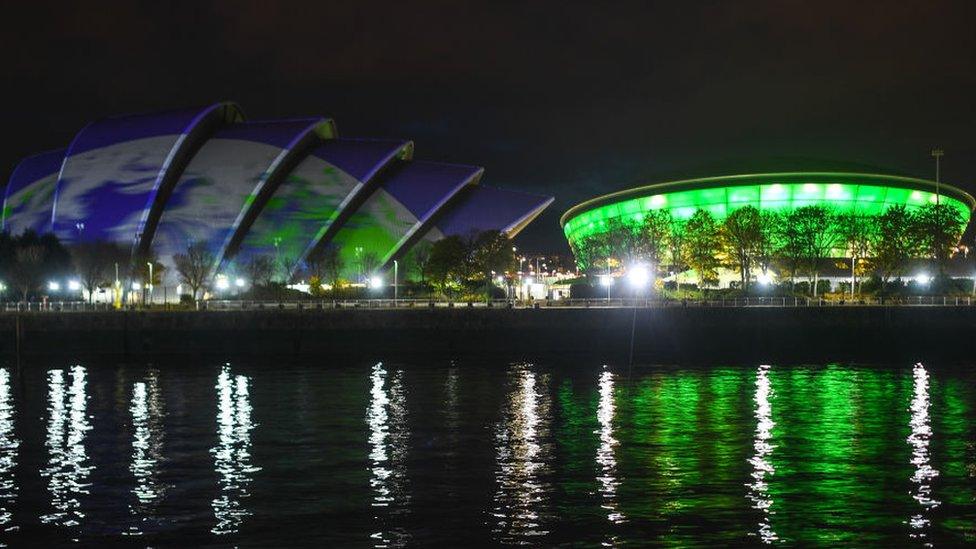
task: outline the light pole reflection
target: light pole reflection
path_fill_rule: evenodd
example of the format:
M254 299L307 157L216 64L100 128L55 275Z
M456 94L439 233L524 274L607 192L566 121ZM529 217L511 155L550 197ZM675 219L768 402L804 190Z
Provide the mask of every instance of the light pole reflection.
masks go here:
M615 448L619 443L613 433L613 422L615 414L614 393L614 374L609 371L603 371L599 378L599 400L597 412L597 417L600 427L597 433L600 437L600 443L596 455L596 461L600 468L600 472L597 478L603 500L602 508L608 512L607 519L611 522L617 524L624 522L626 517L617 509L616 492L620 483L616 475L616 465Z
M14 475L14 471L17 465L18 453L20 442L15 436L14 425L14 417L15 413L10 384L10 373L5 369L0 369L0 529L9 530L12 519L12 507L16 499L18 490Z
M84 516L80 509L81 505L79 497L89 493L88 477L94 467L90 465L85 445L85 435L91 428L87 415L86 372L82 366L73 366L68 377L63 369L48 371L48 416L45 445L49 456L46 466L41 470L41 476L47 479L47 487L51 497L52 512L39 518L44 523L71 527L79 525Z
M384 524L388 517L407 512L409 500L405 485L406 479L405 463L408 438L406 427L406 404L401 371L397 371L391 378L387 389L388 373L380 362L372 367L370 397L366 413L366 420L369 430L370 485L373 491L372 507L376 510L374 517L381 529L370 534L375 547L404 546L409 540L404 530ZM386 516L378 514L381 508L388 509Z
M772 509L773 501L769 494L767 478L775 475L775 469L769 459L776 446L771 443L773 429L775 425L771 417L771 400L773 396L768 375L770 367L762 364L757 370L754 400L754 415L756 419L756 428L754 438L754 455L748 460L752 467L751 476L753 480L747 486L749 490L748 498L753 503L753 508L758 510L763 514L757 535L764 544L771 544L779 539L771 525L770 516L775 513Z
M911 480L913 485L912 496L921 507L920 512L910 517L911 538L922 539L927 537L926 531L930 524L928 512L942 503L932 497L932 480L939 475L939 471L933 468L930 462L929 444L933 434L930 422L929 374L923 365L919 363L913 368L913 396L910 406L911 415L910 422L910 433L907 439L912 451L911 460L914 470Z
M251 418L252 408L249 395L249 377L242 375L232 375L229 365L225 365L219 374L216 385L218 400L217 423L218 445L211 449L218 478L219 495L211 503L217 523L211 531L218 535L237 532L244 520L251 513L243 504L243 500L249 497L248 487L253 480L253 475L262 469L251 464L251 431L256 427Z
M544 387L545 378L538 375L525 366L511 370L510 377L514 378L513 389L503 412L503 419L496 425L495 435L497 462L496 478L497 490L494 499L493 515L497 521L492 531L502 543L538 543L548 532L544 526L542 509L548 488L542 478L548 471L549 448L547 443L549 427L549 399ZM536 388L541 384L543 389Z
M129 410L132 418L133 433L131 463L129 468L135 479L133 491L136 501L130 507L130 512L144 521L148 519L156 504L166 488L158 479L158 467L161 459L163 438L162 419L163 412L157 373L153 372L148 377L146 382L137 382L133 384L132 396ZM141 530L135 527L130 530L130 534L140 534Z

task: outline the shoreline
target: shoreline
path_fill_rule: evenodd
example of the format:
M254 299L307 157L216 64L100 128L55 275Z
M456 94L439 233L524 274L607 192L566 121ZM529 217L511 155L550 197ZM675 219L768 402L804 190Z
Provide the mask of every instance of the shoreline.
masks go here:
M784 362L826 361L843 362L927 361L966 362L973 357L972 341L976 328L976 307L863 306L847 308L703 307L686 308L526 309L376 309L146 312L78 313L10 313L0 315L0 356L8 359L62 356L113 356L127 358L158 356L270 357L306 360L344 356L384 359L400 356L501 357L513 360L531 360L535 357L588 358L614 363L746 362Z

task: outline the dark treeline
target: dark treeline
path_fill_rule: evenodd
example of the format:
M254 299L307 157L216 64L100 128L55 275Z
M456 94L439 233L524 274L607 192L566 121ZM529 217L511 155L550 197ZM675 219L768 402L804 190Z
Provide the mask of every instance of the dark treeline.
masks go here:
M83 290L91 302L99 289L118 287L118 292L143 291L149 286L161 287L168 268L154 253L133 257L130 250L115 243L102 241L84 242L66 247L55 235L28 231L20 235L0 234L0 297L22 301L69 295L60 286L70 280L76 290ZM173 256L174 275L184 287L181 301L192 302L210 295L259 299L301 298L304 294L286 288L289 283L307 279L314 297L351 298L384 295L383 288L368 288L369 281L382 275L379 255L367 252L357 255L354 265L346 265L342 248L328 246L309 257L294 276L289 276L290 264L268 255L255 256L244 262L233 262L227 273L213 273L215 256L203 242L193 242L184 252ZM398 281L406 295L429 297L438 293L453 298L480 296L503 297L506 293L495 285L502 276L502 284L511 284L517 264L511 241L499 231L485 231L463 236L450 236L432 243L423 241L398 262ZM246 280L246 290L230 283ZM383 286L388 287L394 281L386 280Z
M631 221L609 220L605 231L572 244L580 269L594 274L605 273L612 269L642 263L647 264L661 276L693 270L700 287L715 286L720 268L731 269L739 274L742 289L747 290L756 278L774 272L794 284L798 277L809 277L816 295L820 273L826 260L844 257L858 285L860 279L874 275L884 284L893 278L902 276L909 261L918 258L932 259L941 272L961 237L965 222L958 210L945 204L932 204L914 209L893 205L879 215L866 215L853 211L838 211L825 206L813 205L782 212L769 211L747 206L734 210L722 221L700 208L687 220L674 218L667 210L650 211Z

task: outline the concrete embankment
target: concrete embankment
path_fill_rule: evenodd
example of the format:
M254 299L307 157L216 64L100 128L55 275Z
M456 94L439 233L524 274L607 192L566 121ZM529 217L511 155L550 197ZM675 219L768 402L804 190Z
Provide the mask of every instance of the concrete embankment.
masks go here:
M650 309L443 309L190 312L45 313L0 315L0 355L25 357L114 355L136 358L153 355L197 355L214 357L259 356L303 359L344 355L393 361L411 355L457 357L488 356L532 360L539 357L549 360L584 358L617 363L626 362L695 362L912 361L965 362L972 357L976 331L976 307L864 307L825 308L714 308L702 307Z

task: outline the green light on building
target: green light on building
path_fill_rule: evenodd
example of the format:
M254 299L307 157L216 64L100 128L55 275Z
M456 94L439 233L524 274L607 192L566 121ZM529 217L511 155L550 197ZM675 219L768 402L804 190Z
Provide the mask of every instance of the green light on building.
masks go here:
M780 173L728 176L670 182L627 190L596 198L576 206L568 211L561 220L566 237L572 245L594 235L606 232L612 219L628 223L640 223L648 211L667 210L675 219L688 219L699 209L706 210L720 220L736 209L750 205L766 211L787 211L805 206L820 205L830 207L840 213L855 211L864 215L880 215L889 207L897 205L915 208L938 201L957 209L967 224L976 202L972 196L957 188L943 184L939 187L939 199L936 195L936 184L930 181L896 176L850 173L811 172L807 173Z

